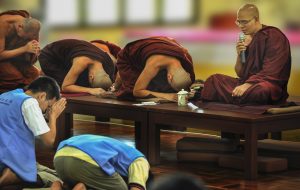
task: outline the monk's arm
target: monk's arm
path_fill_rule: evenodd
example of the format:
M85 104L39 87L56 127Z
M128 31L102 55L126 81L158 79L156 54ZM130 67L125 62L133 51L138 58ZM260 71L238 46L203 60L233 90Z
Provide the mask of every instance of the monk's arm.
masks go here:
M237 57L235 67L235 71L238 77L242 77L243 64L241 63L241 59L240 57L241 51L245 51L246 49L245 44L244 46L243 42L237 42L236 49L237 53Z
M24 46L15 49L9 50L5 50L5 31L2 30L4 29L0 27L0 61L3 60L15 57L23 54L27 52L32 53L38 53L39 49L39 43L35 40L33 40L29 42Z
M88 68L88 66L92 63L90 59L86 57L77 57L73 59L73 63L71 68L64 79L64 80L61 87L63 92L76 93L83 93L81 92L88 93L93 95L97 95L105 91L106 90L104 90L100 88L91 88L87 87L79 86L75 84L79 76L84 70Z
M138 78L135 84L133 91L133 95L136 97L146 97L152 95L152 91L147 90L147 88L152 79L156 76L159 71L160 68L155 65L157 64L151 63L147 63Z
M177 100L176 99L176 94L174 93L164 93L147 90L147 88L151 80L156 76L160 69L159 67L155 66L156 64L154 63L152 64L147 64L137 80L134 87L133 91L133 95L136 97L142 98L149 97L156 97L166 99L173 101Z

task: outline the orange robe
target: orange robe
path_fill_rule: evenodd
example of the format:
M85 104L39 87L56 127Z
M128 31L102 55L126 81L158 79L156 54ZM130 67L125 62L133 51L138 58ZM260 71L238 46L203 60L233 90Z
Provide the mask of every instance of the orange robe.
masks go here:
M279 104L285 102L288 97L287 86L290 75L291 65L291 54L289 41L283 33L277 28L269 26L263 26L263 28L255 34L246 51L246 62L243 68L241 78L235 78L220 74L216 74L211 76L205 81L203 91L202 89L201 97L203 101L211 101L222 102L232 104ZM232 92L234 88L245 83L249 83L253 85L248 89L245 92L241 97L232 97Z
M22 88L29 84L39 76L40 72L38 68L33 65L37 60L36 55L30 53L26 53L19 56L5 60L0 61L0 93L12 90L18 88ZM25 45L30 41L34 39L25 39L27 40L21 38L16 35L10 36L5 39L5 49L8 50L15 49ZM1 13L0 12L0 16L5 15L19 15L29 19L30 15L27 11L19 10L21 11L9 11Z
M116 65L122 80L122 84L120 88L116 94L118 98L123 99L134 99L133 94L133 89L136 82L140 74L143 70L145 66L147 60L151 55L158 54L166 55L174 57L180 60L182 66L190 75L192 82L194 82L195 78L192 59L188 51L179 44L173 39L165 37L150 37L148 38L142 39L132 42L128 44L120 51L118 55L118 59ZM166 70L162 70L155 76L149 84L147 88L148 90L160 92L175 92L168 83L167 78L167 74Z

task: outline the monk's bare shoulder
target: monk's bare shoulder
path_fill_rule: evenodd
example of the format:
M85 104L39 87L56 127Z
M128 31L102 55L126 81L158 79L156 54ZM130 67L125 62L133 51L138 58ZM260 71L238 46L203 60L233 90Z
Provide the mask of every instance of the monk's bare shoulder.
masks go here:
M176 58L171 56L159 54L156 54L149 56L146 62L146 65L150 65L154 66L152 65L162 66L169 63L175 63L175 62L180 64L180 61Z
M24 17L20 15L2 15L1 17L0 15L0 19L2 22L6 22L10 24L10 23L14 23L24 20Z

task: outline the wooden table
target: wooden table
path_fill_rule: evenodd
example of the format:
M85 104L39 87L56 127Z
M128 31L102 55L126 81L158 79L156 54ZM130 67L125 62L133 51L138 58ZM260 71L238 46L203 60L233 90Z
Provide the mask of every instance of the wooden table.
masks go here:
M147 156L148 150L148 136L147 132L148 128L148 113L146 108L141 106L134 106L132 102L123 101L119 101L114 99L106 99L98 98L94 96L82 96L80 97L67 97L67 105L65 110L62 114L57 121L57 129L56 146L61 141L71 136L71 130L73 127L73 114L78 114L91 115L98 116L106 118L113 118L130 120L135 121L135 140L137 149L138 149Z
M64 112L60 117L57 122L58 127L57 132L56 144L65 139L71 136L71 130L73 126L73 114L81 114L98 116L106 118L115 118L135 121L135 133L136 147L145 154L151 164L158 164L160 161L160 124L211 130L241 134L245 135L245 157L244 161L245 175L247 179L257 179L257 140L259 134L280 132L284 130L300 129L300 112L274 115L263 115L249 114L226 111L214 111L206 109L200 109L192 110L189 106L180 107L175 103L167 103L154 106L134 106L132 102L120 101L112 99L103 99L92 96L83 96L81 97L67 97L67 106Z
M300 128L300 112L290 113L286 114L270 115L265 114L261 115L249 114L226 111L216 111L199 109L193 110L189 106L180 107L173 103L169 103L148 107L149 114L148 117L149 122L148 129L148 140L149 144L148 159L151 164L158 164L160 161L160 131L159 124L183 126L193 128L229 132L237 134L244 134L245 138L245 157L244 162L245 174L245 178L253 180L257 178L257 143L258 135L270 132L277 132L285 130L298 129Z

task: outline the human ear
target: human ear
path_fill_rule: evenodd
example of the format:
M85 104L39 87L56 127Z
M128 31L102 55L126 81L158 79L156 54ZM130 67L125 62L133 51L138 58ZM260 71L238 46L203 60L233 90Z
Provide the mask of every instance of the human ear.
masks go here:
M169 73L167 73L167 77L168 81L172 81L173 77L173 75Z

